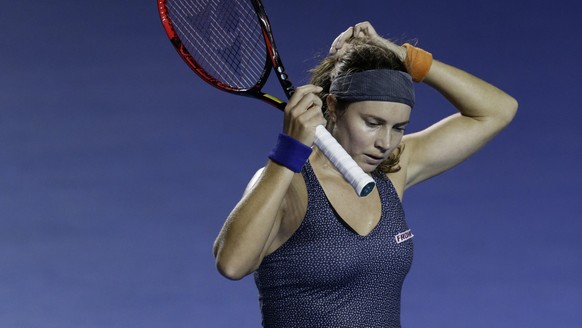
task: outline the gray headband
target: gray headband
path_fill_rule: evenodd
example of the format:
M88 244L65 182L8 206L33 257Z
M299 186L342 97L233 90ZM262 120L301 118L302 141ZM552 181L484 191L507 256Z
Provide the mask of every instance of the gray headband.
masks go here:
M351 102L371 100L374 101L385 101L402 103L414 108L415 98L414 88L412 80L409 74L401 71L386 69L376 69L353 73L339 76L332 80L330 91L338 100Z

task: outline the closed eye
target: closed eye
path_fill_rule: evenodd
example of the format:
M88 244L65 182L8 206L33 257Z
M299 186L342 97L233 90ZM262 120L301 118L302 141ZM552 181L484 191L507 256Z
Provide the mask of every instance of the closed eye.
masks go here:
M404 123L400 123L393 126L393 129L400 132L404 132L408 123L409 122L402 122Z
M370 127L376 127L381 125L383 124L378 122L372 121L366 121L366 125Z

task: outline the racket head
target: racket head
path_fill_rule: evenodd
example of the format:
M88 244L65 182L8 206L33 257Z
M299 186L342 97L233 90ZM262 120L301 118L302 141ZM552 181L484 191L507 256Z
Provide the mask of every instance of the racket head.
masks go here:
M221 90L239 95L254 97L263 100L280 109L284 108L285 102L261 91L267 80L273 66L272 55L254 3L248 0L158 0L158 10L162 24L175 49L183 60L198 76L211 85Z

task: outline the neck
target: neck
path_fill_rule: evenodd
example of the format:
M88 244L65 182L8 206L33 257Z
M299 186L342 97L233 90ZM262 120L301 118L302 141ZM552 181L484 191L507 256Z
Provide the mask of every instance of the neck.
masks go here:
M332 162L325 155L318 147L314 147L312 154L309 159L312 166L316 172L318 172L328 178L339 178L345 181L345 179Z
M310 158L310 162L313 167L317 167L318 171L326 172L326 174L333 175L342 176L341 174L333 164L318 147L314 147L313 153Z
M310 158L310 162L314 173L326 194L337 199L341 199L355 201L365 199L358 196L351 185L337 169L333 163L326 157L322 151L315 147Z

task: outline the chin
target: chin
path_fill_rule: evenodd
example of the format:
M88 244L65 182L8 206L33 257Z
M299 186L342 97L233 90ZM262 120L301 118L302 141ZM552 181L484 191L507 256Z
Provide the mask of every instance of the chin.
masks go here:
M366 173L371 173L377 169L383 161L384 160L373 160L365 156L362 156L358 158L354 158L359 167Z
M369 174L376 170L378 168L379 164L378 165L367 163L363 162L365 163L358 163L358 165L364 172Z

